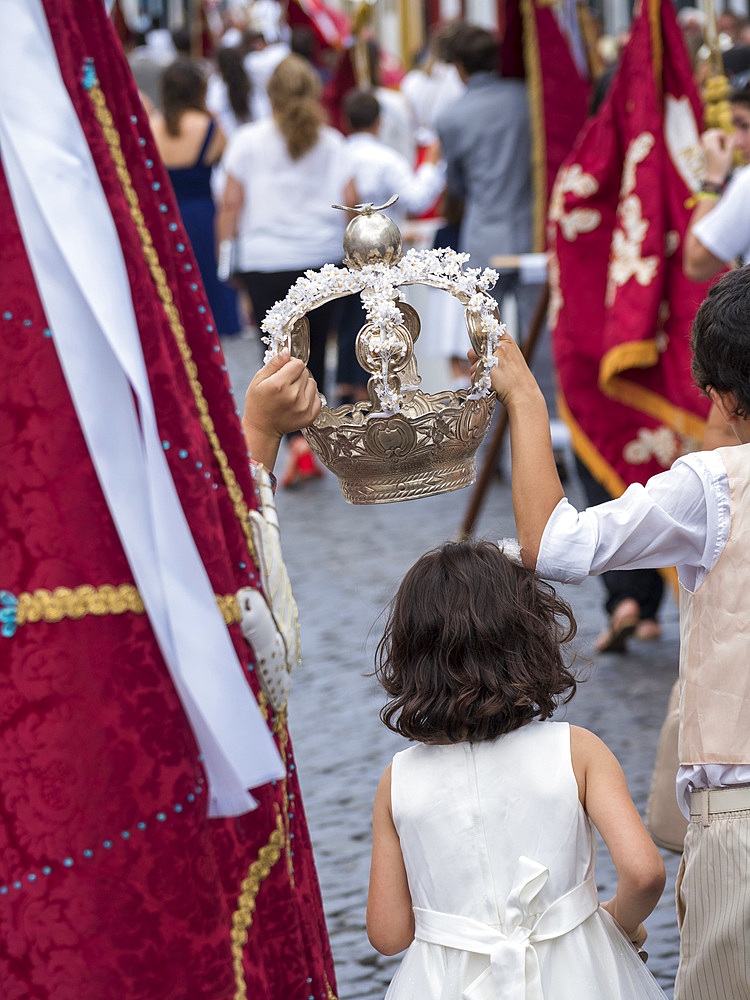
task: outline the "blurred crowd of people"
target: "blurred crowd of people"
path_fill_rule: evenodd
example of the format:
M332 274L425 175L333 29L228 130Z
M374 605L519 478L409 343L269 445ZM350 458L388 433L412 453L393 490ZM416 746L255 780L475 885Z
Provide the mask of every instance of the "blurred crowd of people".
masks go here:
M401 72L367 29L350 48L325 46L310 26L289 26L276 0L256 0L252 4L231 7L209 27L212 37L196 57L196 38L154 26L129 53L129 61L151 120L157 145L170 175L221 336L259 327L267 311L306 270L341 260L346 214L331 211L331 205L382 204L395 192L401 200L389 211L404 232L414 217L431 220L419 238L470 253L472 266L487 267L495 254L522 255L533 250L530 108L524 81L503 78L495 34L463 21L438 26L408 72ZM731 87L734 138L713 129L702 137L710 181L698 197L685 248L685 272L702 281L750 252L750 219L745 223L749 174L732 168L746 153L750 124L750 22L727 10L718 17L718 43ZM310 371L331 402L355 404L367 399L367 375L356 361L355 342L366 317L357 296L325 305L310 313ZM658 612L664 585L654 570L604 577L609 624L598 640L599 651L621 651L629 634L650 640L659 637ZM468 384L467 337L460 302L441 303L423 315L431 355L443 358L456 387ZM697 86L702 89L712 68L704 12L687 6L677 13ZM508 297L514 300L518 332L528 329L541 286L519 282L519 270L500 272L494 293L505 319ZM598 78L593 81L591 113L595 113L616 70L627 33L597 38ZM322 474L303 436L290 438L282 486L299 484ZM591 504L609 497L580 462L577 468ZM335 339L337 351L335 385L327 385L327 346Z
M437 29L409 72L399 72L370 33L349 49L326 49L308 27L289 27L274 0L257 0L247 7L231 7L214 26L211 58L195 54L196 42L188 33L155 26L129 51L129 61L151 121L157 145L170 174L220 334L228 336L256 326L305 270L341 259L345 214L331 211L331 205L381 204L396 192L400 199L392 211L402 230L410 217L432 219L419 236L429 244L447 215L451 225L439 229L439 240L471 253L474 266L486 266L497 247L514 254L531 251L530 124L524 83L500 78L496 36L480 27L458 21ZM355 360L355 340L365 318L358 300L333 303L312 313L310 369L321 389L341 402L365 400L367 376ZM462 309L454 309L432 325L433 353L451 359L455 385L468 384L467 339ZM302 436L292 439L282 484L289 486L320 474ZM337 388L326 386L326 344L334 334L338 344ZM499 282L497 294L500 303L513 284L511 277ZM500 105L500 113L481 113L487 103Z

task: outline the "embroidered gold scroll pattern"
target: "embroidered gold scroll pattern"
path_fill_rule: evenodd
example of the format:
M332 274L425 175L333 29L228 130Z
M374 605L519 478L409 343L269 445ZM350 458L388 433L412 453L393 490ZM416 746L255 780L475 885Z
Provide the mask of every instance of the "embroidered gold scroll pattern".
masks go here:
M41 622L56 623L65 619L79 620L89 615L97 616L118 615L128 612L139 615L145 614L145 610L141 595L133 584L112 585L106 584L101 586L83 585L75 588L59 587L53 590L39 589L32 592L25 592L18 595L17 626ZM215 595L218 606L227 625L239 623L240 619L239 603L234 595Z
M219 441L198 376L198 370L193 358L172 294L144 218L122 151L120 138L100 87L96 82L88 91L105 138L142 245L142 251L180 352L199 414L201 424L212 449L237 517L240 523L252 559L258 565L244 496Z

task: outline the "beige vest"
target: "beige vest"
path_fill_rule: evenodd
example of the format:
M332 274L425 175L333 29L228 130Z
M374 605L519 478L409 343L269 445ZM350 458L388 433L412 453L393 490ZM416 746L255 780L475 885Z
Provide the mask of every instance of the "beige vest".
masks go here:
M714 567L693 594L680 585L680 679L681 683L679 760L681 764L750 764L750 443L743 446L724 448L719 451L727 469L730 493L730 530L725 546Z

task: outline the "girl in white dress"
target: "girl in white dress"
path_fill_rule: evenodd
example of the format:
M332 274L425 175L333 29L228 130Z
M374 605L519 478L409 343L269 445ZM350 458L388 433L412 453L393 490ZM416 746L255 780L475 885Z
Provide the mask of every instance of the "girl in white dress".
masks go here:
M372 863L367 911L367 933L375 949L388 956L409 948L388 990L387 1000L636 1000L665 997L636 950L646 938L642 922L655 907L665 883L664 865L630 797L621 767L606 746L591 732L549 719L557 703L571 699L577 683L563 661L562 648L577 630L569 606L547 585L488 542L450 543L420 559L406 575L394 599L378 651L376 673L390 698L380 715L387 726L417 743L396 755L380 780L374 806ZM615 896L600 905L594 875L595 847L593 825L600 831L619 875Z

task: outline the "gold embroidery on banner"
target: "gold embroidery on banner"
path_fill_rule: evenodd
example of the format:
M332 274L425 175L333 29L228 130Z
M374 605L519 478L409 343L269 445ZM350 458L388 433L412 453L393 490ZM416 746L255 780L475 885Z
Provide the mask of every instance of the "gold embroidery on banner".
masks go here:
M144 257L147 263L155 286L179 349L189 381L204 432L210 444L241 527L251 556L257 567L257 559L250 526L247 507L243 494L219 441L198 376L198 372L164 271L160 264L150 233L146 225L121 147L120 137L115 127L103 93L97 82L88 89L97 119L101 127L129 207L132 220L138 232Z
M548 218L548 245L555 247L556 225L561 235L567 242L574 242L580 234L593 232L601 224L601 214L597 209L583 208L575 208L567 213L565 209L565 195L569 193L581 198L587 198L597 193L599 189L599 183L593 175L585 173L579 163L575 163L570 166L560 170L554 184L550 198ZM564 302L560 279L560 268L558 254L553 251L550 255L548 263L548 277L550 292L548 323L550 329L555 330Z
M548 266L549 300L548 311L548 325L550 330L556 329L560 313L564 305L564 298L562 292L560 281L560 271L559 260L556 252L553 251L549 253Z
M236 988L234 1000L247 1000L247 992L243 966L243 950L248 938L248 933L251 926L256 905L256 900L261 884L270 873L271 869L279 859L284 843L284 825L281 815L277 815L276 828L272 833L266 845L260 849L257 859L250 865L247 877L243 880L237 906L232 918L231 942Z
M99 616L118 615L128 612L139 615L145 614L145 608L140 594L133 584L110 585L106 584L98 587L84 585L74 588L58 587L53 590L39 589L32 592L24 592L18 595L16 624L20 626L39 622L56 623L65 619L79 620L89 615ZM217 603L227 625L237 623L241 620L239 605L235 595L215 595Z
M654 429L646 428L640 428L635 439L627 443L623 448L623 458L631 465L645 464L653 458L660 463L664 469L669 468L677 458L695 451L700 450L700 439L680 434L668 426L662 426Z

